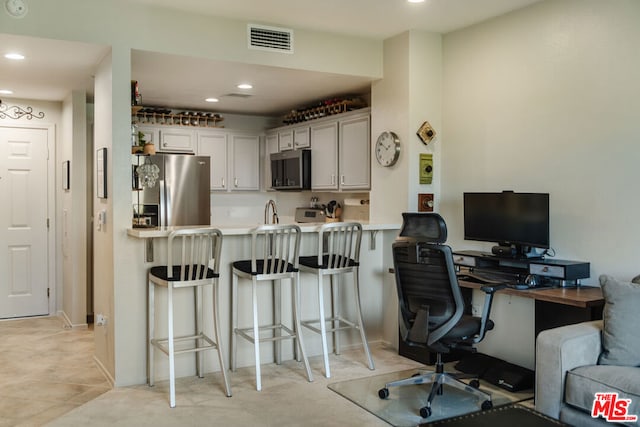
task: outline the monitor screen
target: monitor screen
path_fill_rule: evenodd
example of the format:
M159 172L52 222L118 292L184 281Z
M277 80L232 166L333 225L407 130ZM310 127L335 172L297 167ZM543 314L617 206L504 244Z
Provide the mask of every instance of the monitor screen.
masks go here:
M504 192L497 193L479 192L477 193L464 193L464 239L469 240L495 242L501 245L512 245L518 248L526 247L549 248L549 193L526 193Z

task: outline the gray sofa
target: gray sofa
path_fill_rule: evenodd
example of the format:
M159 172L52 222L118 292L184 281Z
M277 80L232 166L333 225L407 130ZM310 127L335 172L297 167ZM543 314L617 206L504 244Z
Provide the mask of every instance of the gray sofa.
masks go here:
M640 414L640 368L636 367L597 364L603 348L601 342L603 321L593 321L562 327L541 332L537 338L536 353L536 375L535 406L536 410L574 426L604 426L613 424L601 419L592 419L591 412L595 392L617 391L620 398L633 399L629 408L629 414ZM640 423L627 422L622 425L636 426ZM635 326L640 328L640 322Z

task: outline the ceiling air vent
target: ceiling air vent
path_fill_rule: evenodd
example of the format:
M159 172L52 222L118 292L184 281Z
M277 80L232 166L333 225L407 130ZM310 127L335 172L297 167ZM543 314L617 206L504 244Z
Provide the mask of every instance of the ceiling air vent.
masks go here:
M265 50L274 52L293 53L293 30L282 28L263 26L252 24L248 24L248 32L249 48L254 49Z

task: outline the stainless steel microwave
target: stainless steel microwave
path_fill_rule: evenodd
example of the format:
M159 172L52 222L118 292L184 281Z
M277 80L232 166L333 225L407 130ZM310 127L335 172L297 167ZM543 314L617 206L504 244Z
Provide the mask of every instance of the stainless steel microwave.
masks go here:
M307 190L311 189L311 150L306 149L304 150L295 150L276 153L272 153L270 157L271 165L271 188L278 190Z

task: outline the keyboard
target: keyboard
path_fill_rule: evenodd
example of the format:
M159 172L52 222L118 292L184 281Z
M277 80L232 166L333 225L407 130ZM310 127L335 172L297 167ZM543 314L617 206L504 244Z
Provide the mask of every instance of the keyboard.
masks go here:
M493 271L481 270L483 271L475 270L473 272L469 271L465 271L458 273L458 279L483 284L502 284L511 285L522 282L521 281L517 274L506 272Z
M520 275L516 273L481 270L482 271L475 270L473 271L462 271L456 274L459 280L460 280L487 285L505 285L510 288L520 290L544 289L553 287L551 284L540 284L536 286L530 286L526 284Z

